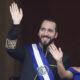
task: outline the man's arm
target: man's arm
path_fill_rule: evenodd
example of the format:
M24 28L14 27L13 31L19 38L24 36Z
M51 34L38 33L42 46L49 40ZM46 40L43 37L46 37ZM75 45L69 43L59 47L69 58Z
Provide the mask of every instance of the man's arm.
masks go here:
M8 49L15 49L17 42L17 40L11 40L7 38L6 41L6 45L4 46Z
M63 64L62 60L58 60L60 61L57 61L57 68L59 76L63 79L67 78L68 79L72 79L73 77L73 73L70 71L66 70Z
M13 3L12 3L9 9L10 9L10 13L12 18L13 24L16 26L12 26L9 32L8 33L8 38L6 40L6 46L5 47L9 49L15 49L17 41L18 31L19 26L23 16L23 13L21 7L20 10L15 2Z
M13 24L8 32L8 36L6 40L6 44L5 47L7 51L9 54L10 55L15 58L18 59L24 60L23 59L25 53L24 50L24 47L18 47L17 44L17 39L19 31L20 25L21 19L22 21L23 13L21 8L18 8L17 4L16 3L12 3L9 9L10 9L11 19L12 17Z
M57 47L53 44L52 44L48 47L50 52L55 60L56 60L57 64L57 68L59 76L63 79L67 78L68 79L72 79L73 77L73 73L65 69L65 68L62 61L63 55L63 53L60 47L58 50Z

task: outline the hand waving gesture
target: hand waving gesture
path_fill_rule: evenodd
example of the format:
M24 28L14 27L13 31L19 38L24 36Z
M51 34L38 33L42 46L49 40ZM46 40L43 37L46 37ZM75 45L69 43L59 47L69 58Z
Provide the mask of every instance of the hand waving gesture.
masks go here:
M58 61L62 60L63 54L63 53L60 47L58 50L57 48L53 43L48 47L49 49L49 51L52 55L55 60Z
M20 24L21 21L23 16L23 12L21 8L19 9L17 4L15 2L13 3L12 3L10 7L10 11L13 22L13 24Z

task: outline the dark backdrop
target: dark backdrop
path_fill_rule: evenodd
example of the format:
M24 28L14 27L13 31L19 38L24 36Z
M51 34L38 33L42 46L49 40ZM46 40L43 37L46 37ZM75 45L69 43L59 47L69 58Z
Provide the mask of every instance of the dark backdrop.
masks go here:
M56 1L54 0L52 1L48 0L43 1L39 0L35 1L36 0L29 1L31 0L21 0L21 3L19 6L21 6L23 8L24 16L21 25L21 33L20 40L22 46L22 44L38 42L38 38L37 36L38 30L40 26L41 20L46 17L51 17L56 18L57 21L59 25L59 37L57 41L58 46L60 46L64 52L70 55L70 64L76 66L80 66L80 34L80 2L69 0L71 1L64 1L64 2L60 0ZM12 23L10 14L9 9L9 5L14 1L12 0L1 0L0 3L0 80L7 80L12 76L20 76L21 68L21 64L17 61L8 55L5 49L5 40L7 36L7 33L10 28L11 24ZM19 0L16 0L19 4L20 2Z
M23 44L25 43L36 42L38 41L38 37L37 36L38 30L40 26L41 20L47 17L51 17L56 18L57 21L59 26L59 37L57 42L59 45L60 46L61 46L63 51L67 53L69 56L70 54L70 58L71 62L70 60L71 65L76 66L80 66L79 61L80 63L80 35L79 37L80 33L80 2L70 1L72 2L64 1L64 2L60 0L61 1L53 1L55 0L51 1L29 1L31 2L24 0L25 1L21 0L21 2L22 6L21 6L23 9L24 15L22 23L22 35L21 39Z

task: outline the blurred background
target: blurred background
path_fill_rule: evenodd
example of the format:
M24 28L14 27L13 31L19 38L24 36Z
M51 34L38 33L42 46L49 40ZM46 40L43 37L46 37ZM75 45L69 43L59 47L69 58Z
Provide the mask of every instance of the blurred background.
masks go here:
M38 42L38 38L37 36L38 30L40 26L41 20L47 17L52 17L56 19L58 23L59 27L59 36L57 42L58 46L60 46L64 52L68 54L70 57L70 62L71 66L79 66L80 68L80 2L76 1L78 0L74 1L70 0L71 1L58 1L52 0L54 1L47 0L43 1L39 0L35 1L21 0L15 0L15 2L17 2L20 8L21 7L22 7L24 15L21 25L21 30L19 38L19 44L22 45L24 44ZM8 55L5 49L5 42L7 35L7 33L11 26L12 22L10 14L9 9L10 4L14 1L12 0L0 0L0 80L10 80L8 79L12 76L20 76L21 73L22 63L21 63L18 61L17 61Z

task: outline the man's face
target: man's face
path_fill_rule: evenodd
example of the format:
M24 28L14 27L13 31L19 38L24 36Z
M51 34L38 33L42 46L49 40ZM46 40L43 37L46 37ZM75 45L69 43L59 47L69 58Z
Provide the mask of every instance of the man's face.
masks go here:
M44 20L41 25L41 27L39 31L38 35L40 39L42 44L44 45L48 45L50 42L51 41L55 38L57 37L56 27L56 23L51 21L45 20Z

